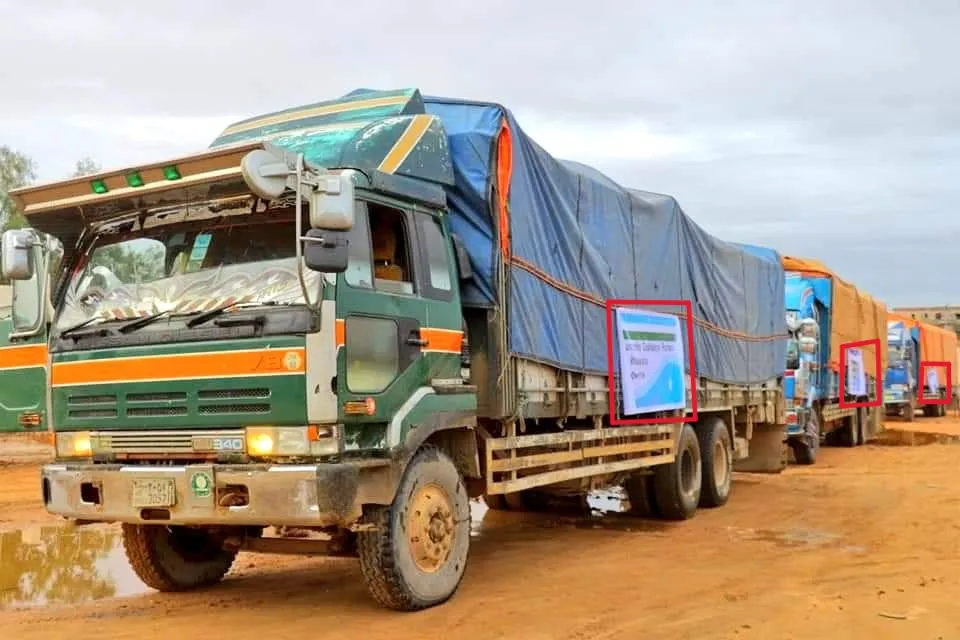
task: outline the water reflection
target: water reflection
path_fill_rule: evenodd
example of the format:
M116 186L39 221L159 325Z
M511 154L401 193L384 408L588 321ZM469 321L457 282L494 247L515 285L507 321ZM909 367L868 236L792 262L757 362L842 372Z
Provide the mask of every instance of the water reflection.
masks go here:
M148 590L135 576L127 563L121 544L119 530L103 527L46 526L27 529L0 532L0 608L62 604L75 604L91 600L144 592Z

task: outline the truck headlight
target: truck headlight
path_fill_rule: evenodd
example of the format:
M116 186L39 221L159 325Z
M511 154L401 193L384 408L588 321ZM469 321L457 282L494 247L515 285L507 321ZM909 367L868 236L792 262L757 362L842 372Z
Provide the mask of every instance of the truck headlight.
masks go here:
M307 455L309 451L309 443L307 439L307 431L305 427L279 427L260 426L246 428L246 441L248 454L255 457L286 456Z
M55 433L55 444L56 454L58 458L86 458L91 456L92 451L90 433L86 431L78 431L76 432L59 432Z
M335 425L312 425L308 427L281 427L265 426L247 427L245 433L247 454L253 457L327 455L337 454L340 450L338 434L338 430Z

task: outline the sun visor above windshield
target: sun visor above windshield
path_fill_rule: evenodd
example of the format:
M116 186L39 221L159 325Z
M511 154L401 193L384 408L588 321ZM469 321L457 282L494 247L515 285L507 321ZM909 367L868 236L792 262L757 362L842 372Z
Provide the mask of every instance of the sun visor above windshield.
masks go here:
M375 170L390 174L412 177L443 185L454 185L454 174L447 135L440 118L426 114L420 91L414 88L394 91L358 90L336 100L321 102L255 117L231 125L212 143L211 148L244 141L263 140L292 152L302 153L308 162L327 168L354 168L369 172Z
M340 98L291 108L249 118L229 125L210 146L215 147L252 139L271 137L282 134L287 135L323 127L333 127L350 123L365 123L395 116L425 114L425 109L420 92L416 88L390 91L357 90Z
M14 190L10 194L18 208L28 219L30 226L59 237L75 235L82 226L127 212L182 205L186 203L239 196L250 192L241 175L241 160L250 150L263 148L263 143L251 142L207 151L166 161L136 166Z

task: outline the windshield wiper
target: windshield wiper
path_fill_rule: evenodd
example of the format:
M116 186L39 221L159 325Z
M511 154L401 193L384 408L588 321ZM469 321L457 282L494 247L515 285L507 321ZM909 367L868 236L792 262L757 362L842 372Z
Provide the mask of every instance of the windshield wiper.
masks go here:
M124 334L135 331L148 325L170 314L170 310L165 310L142 317L122 326L118 330L119 332Z
M266 301L255 303L233 303L221 306L202 313L188 320L184 325L188 328L192 328L204 323L220 315L233 308L268 306L280 304L275 301ZM261 316L256 317L258 318L244 319L240 324L262 324L263 320L257 321Z
M81 333L77 333L77 331L99 320L99 324L107 321L98 316L95 316L72 326L60 332L58 336L62 339L72 336L76 341L82 338L89 337L96 335L103 335L107 329L97 329Z

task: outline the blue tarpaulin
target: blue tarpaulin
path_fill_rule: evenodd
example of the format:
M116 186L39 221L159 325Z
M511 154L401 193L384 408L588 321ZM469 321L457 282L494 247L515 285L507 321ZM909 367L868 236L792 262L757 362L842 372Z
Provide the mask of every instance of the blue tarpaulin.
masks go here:
M606 299L691 300L694 309L696 374L723 382L756 383L783 375L785 352L784 272L777 252L759 253L711 236L686 215L673 197L621 187L593 168L578 163L558 161L525 135L509 111L498 105L425 96L425 111L440 118L448 135L457 185L448 190L452 229L466 242L475 276L464 292L465 305L507 307L510 349L513 353L573 370L607 372ZM502 253L496 187L505 162L511 167L508 200L509 250ZM502 127L509 128L509 158L497 151ZM506 261L505 282L497 282L498 262ZM680 307L649 309L679 313ZM505 292L506 304L498 298L501 290Z

